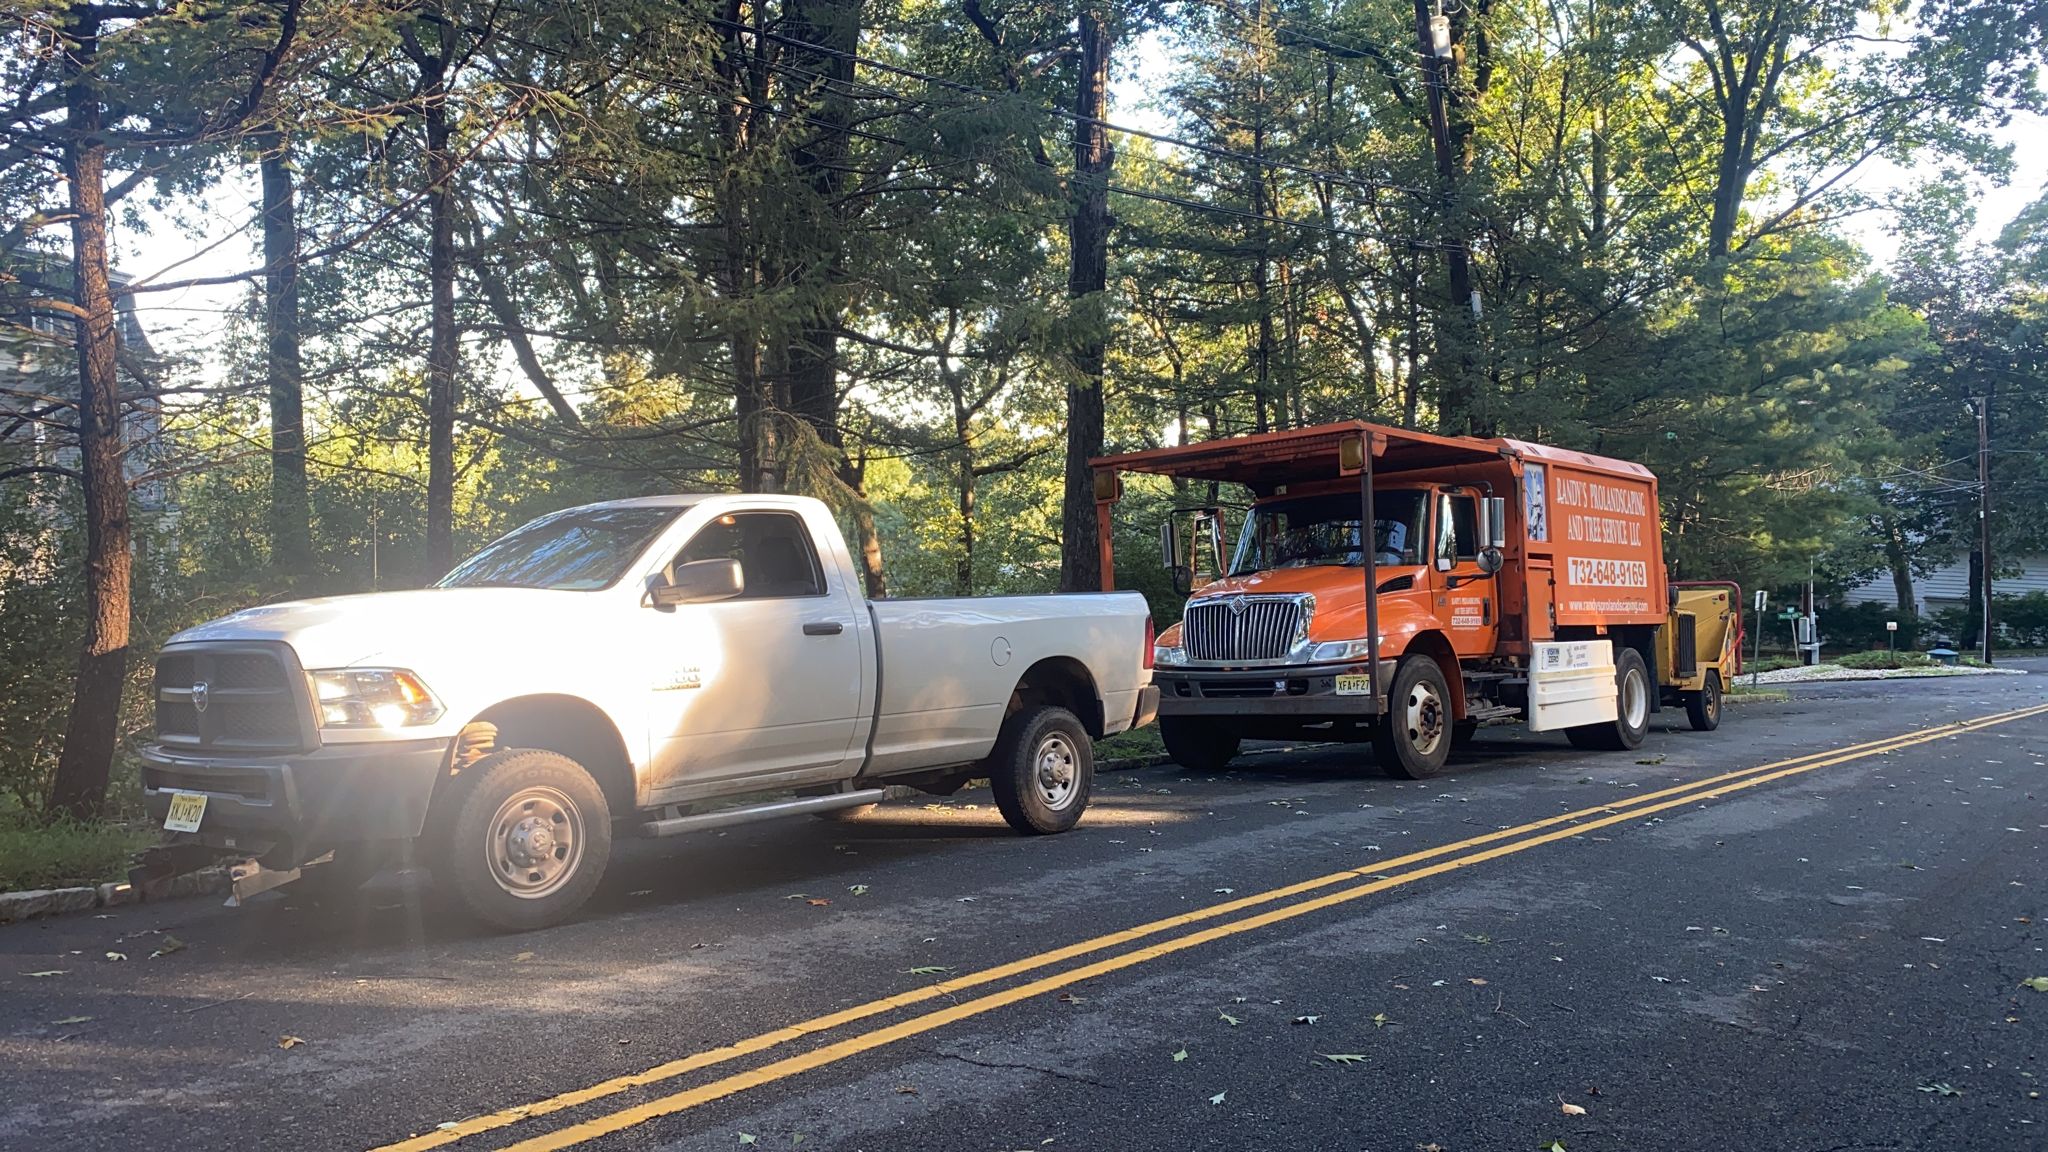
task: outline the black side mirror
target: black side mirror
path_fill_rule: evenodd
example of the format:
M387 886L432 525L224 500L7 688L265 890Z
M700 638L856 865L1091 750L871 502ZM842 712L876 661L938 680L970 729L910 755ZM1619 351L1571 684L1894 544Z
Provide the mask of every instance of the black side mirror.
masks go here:
M1186 596L1190 594L1193 588L1194 576L1193 570L1189 566L1182 564L1171 566L1170 571L1172 586L1177 595Z
M739 596L744 590L744 575L739 561L727 558L718 558L684 563L676 566L664 577L658 576L651 579L648 590L651 601L657 608L670 608L687 604L714 602Z

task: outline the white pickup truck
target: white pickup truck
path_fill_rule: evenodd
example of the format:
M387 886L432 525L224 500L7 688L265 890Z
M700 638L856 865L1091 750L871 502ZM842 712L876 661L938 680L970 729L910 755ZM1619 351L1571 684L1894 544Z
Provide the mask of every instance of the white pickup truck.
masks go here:
M866 601L842 535L824 504L795 496L682 495L600 503L547 515L486 546L431 588L256 606L173 636L156 661L157 737L142 753L147 807L181 843L237 855L237 897L295 878L345 890L413 847L461 909L499 929L535 928L568 917L600 883L615 835L665 836L787 814L837 812L875 803L888 783L945 793L987 775L1002 816L1021 834L1057 833L1075 825L1090 797L1094 739L1151 722L1158 698L1151 681L1152 627L1144 599L1133 593Z

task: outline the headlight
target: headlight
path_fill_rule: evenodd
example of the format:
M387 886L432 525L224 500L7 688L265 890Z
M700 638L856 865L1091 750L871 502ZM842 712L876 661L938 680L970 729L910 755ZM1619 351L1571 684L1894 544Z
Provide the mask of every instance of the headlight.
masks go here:
M1186 661L1186 654L1183 648L1175 646L1155 645L1153 651L1155 665L1174 666L1184 665Z
M1311 663L1343 661L1357 659L1369 659L1371 654L1369 641L1364 639L1323 642L1315 646L1311 654Z
M398 669L339 669L308 672L308 679L315 698L318 723L322 728L349 729L398 728L431 724L444 713L441 705L418 677L409 671Z

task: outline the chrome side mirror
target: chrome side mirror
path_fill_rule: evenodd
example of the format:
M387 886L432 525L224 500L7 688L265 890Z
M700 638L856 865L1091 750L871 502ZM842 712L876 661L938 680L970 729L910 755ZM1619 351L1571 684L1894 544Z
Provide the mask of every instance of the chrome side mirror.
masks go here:
M1481 549L1477 556L1477 565L1483 573L1490 575L1496 573L1504 566L1505 558L1501 548L1490 545Z

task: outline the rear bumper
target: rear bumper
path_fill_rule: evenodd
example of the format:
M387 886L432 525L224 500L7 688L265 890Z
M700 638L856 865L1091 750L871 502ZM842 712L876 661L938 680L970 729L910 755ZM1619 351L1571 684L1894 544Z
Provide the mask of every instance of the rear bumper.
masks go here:
M1219 670L1178 668L1155 670L1155 685L1160 689L1159 715L1166 717L1349 717L1378 715L1379 707L1376 695L1337 695L1335 684L1337 676L1367 673L1369 664L1345 666L1276 666L1268 668ZM1382 660L1375 687L1390 683L1396 663L1391 660Z
M446 740L412 740L370 745L332 745L313 752L276 757L230 757L186 753L151 744L142 750L145 808L159 825L166 816L173 792L205 793L207 802L199 832L174 834L176 840L252 855L277 855L272 866L287 867L315 858L341 844L359 841L411 839L421 833L435 785L450 748Z

